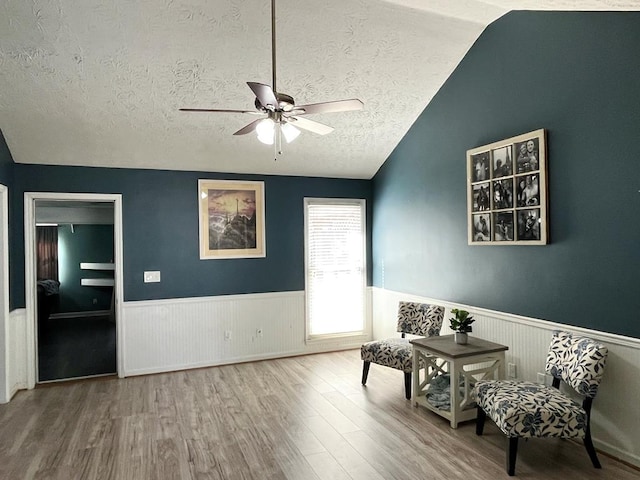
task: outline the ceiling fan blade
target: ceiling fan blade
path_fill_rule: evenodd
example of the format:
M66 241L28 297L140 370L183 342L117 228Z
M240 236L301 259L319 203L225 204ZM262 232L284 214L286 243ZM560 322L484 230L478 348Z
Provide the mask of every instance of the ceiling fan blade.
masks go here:
M262 114L262 112L255 111L228 109L206 109L186 108L180 108L179 111L192 112L212 112L235 113L239 113L258 114Z
M325 135L332 132L334 129L331 127L318 122L295 116L286 117L290 122L294 126L307 130L320 135Z
M255 130L257 126L263 119L258 119L254 121L243 127L239 130L234 133L233 135L243 135L248 134L254 131L256 131Z
M350 111L361 110L364 106L363 102L358 99L351 99L347 100L334 101L305 105L294 106L293 112L297 115L303 115L321 113L329 113Z
M271 86L259 83L253 82L246 82L251 89L257 98L261 105L269 110L275 110L278 106L278 102L276 98L275 94ZM270 105L273 108L269 108Z

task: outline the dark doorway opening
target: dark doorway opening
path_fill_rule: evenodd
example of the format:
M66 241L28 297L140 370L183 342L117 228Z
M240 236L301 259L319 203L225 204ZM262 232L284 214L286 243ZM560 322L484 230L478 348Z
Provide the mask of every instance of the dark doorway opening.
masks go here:
M41 242L40 230L55 230L55 246L36 244L36 261L38 266L37 291L37 383L117 374L116 351L116 322L114 304L114 202L102 202L42 200L35 203L37 241ZM44 263L48 268L40 268Z

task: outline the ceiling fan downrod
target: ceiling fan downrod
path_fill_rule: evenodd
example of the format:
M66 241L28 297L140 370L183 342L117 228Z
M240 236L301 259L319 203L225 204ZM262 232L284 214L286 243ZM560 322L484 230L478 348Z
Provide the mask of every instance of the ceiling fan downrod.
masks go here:
M272 41L272 88L273 92L277 95L276 80L276 28L275 5L275 0L271 0L271 19Z

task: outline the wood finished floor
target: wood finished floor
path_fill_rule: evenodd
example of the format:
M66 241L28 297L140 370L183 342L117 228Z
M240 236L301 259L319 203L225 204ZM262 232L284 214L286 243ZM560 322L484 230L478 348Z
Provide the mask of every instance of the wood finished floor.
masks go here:
M93 380L45 387L18 393L9 404L0 405L0 479L157 479L291 479L302 480L325 479L449 479L482 480L508 478L504 469L505 440L495 426L487 422L484 436L476 437L473 422L464 423L454 431L446 420L404 400L403 374L397 371L372 364L367 387L360 386L361 364L358 351L346 351L123 379ZM593 469L582 445L568 441L548 439L521 443L515 475L522 479L639 479L640 472L601 454L602 470Z

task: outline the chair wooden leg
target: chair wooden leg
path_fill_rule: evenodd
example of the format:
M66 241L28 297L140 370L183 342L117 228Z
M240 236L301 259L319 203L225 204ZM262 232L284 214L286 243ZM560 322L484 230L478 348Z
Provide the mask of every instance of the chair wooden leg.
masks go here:
M405 393L406 399L411 399L412 391L412 372L406 372L404 373Z
M367 378L368 376L370 366L370 362L369 361L365 361L363 362L362 381L362 385L366 385Z
M515 468L517 452L518 441L518 437L508 437L507 462L507 472L509 476L514 476L515 472Z
M602 468L596 453L591 437L589 430L587 430L587 433L583 441L590 458L594 467L598 469Z
M479 406L477 408L476 429L476 435L481 436L483 433L484 425L486 417L486 414L483 409Z

